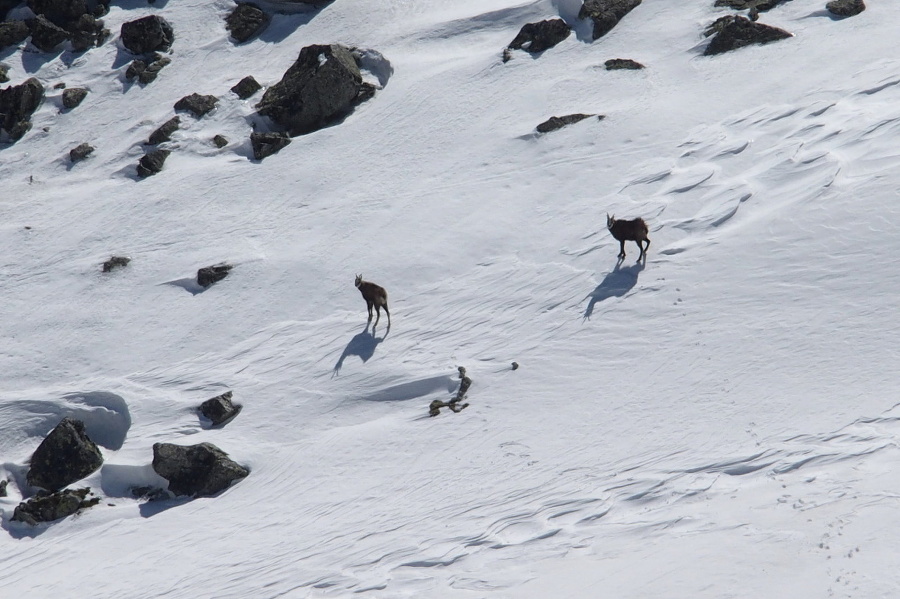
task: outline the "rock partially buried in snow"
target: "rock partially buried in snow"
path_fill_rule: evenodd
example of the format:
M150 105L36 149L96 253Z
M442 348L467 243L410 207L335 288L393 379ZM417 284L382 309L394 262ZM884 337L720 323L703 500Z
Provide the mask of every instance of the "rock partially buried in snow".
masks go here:
M594 22L592 34L594 40L598 39L608 33L618 24L621 19L640 4L642 0L585 0L578 14L580 19L590 18Z
M226 423L233 419L240 413L242 406L233 404L231 400L233 395L232 390L205 401L198 407L198 412L204 417L211 421L214 426L218 426Z
M249 470L230 459L227 454L214 445L207 443L189 446L182 446L166 443L155 443L153 447L153 459L152 466L154 471L169 482L169 491L180 496L210 496L218 493L229 487L233 482L248 476Z
M253 151L254 159L259 161L278 152L291 143L291 139L289 135L285 133L275 132L270 132L266 133L252 133L250 138Z
M102 270L105 274L106 273L110 272L116 268L123 268L129 264L131 260L130 258L121 256L112 256L111 258L103 263Z
M261 85L251 76L247 76L231 88L231 91L237 95L241 99L247 99L261 89Z
M753 44L761 45L792 37L790 33L782 29L758 23L744 17L730 15L718 19L707 28L705 32L707 36L715 34L705 50L703 55L714 55L733 50Z
M65 90L62 95L62 101L64 108L71 110L80 105L87 95L89 91L83 88L71 88Z
M80 489L68 489L50 494L40 495L21 503L15 508L12 520L26 523L33 526L43 522L50 522L64 518L86 508L96 505L100 501L100 497L86 498L91 492L90 487Z
M196 118L201 118L213 110L214 110L218 102L218 98L212 95L204 95L193 93L175 102L174 109L178 111L188 111Z
M605 115L597 115L576 113L559 117L555 116L538 125L536 129L538 133L548 133L562 128L568 125L576 123L596 115L598 120L604 119Z
M84 423L76 419L65 417L49 434L37 448L31 458L29 471L26 478L29 485L52 491L58 490L89 475L98 469L103 464L103 457L99 449L86 433Z
M364 82L352 50L339 44L308 46L302 49L297 60L288 70L280 81L268 89L257 106L259 114L269 117L292 136L309 133L324 127L349 113L354 106L374 95L374 85Z
M96 149L88 143L83 143L70 150L69 155L70 162L75 163L85 159Z
M539 53L555 46L567 38L571 34L571 29L562 19L552 19L524 25L517 35L507 47L512 50L521 49L533 54Z
M197 281L199 285L205 288L227 277L233 266L228 264L220 264L199 269L197 275Z
M831 13L837 16L844 17L854 16L859 14L865 10L866 6L863 0L833 0L826 4L826 9Z
M172 134L180 128L180 116L175 116L155 130L149 137L146 143L149 145L156 145L170 140Z
M137 167L137 173L139 177L144 178L157 174L163 169L163 166L170 153L170 150L158 149L148 153L141 158Z
M645 68L644 65L631 59L609 59L604 64L606 70L640 70Z
M238 43L243 43L260 34L269 25L270 17L260 7L255 4L249 3L239 3L231 13L226 18L226 27L230 33L232 38Z

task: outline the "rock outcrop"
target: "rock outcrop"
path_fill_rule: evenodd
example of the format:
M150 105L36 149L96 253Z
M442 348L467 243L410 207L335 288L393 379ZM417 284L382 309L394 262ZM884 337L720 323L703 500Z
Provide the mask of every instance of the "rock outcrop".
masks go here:
M172 134L180 128L180 116L175 116L155 130L149 137L146 143L149 145L156 145L170 140Z
M88 94L88 90L81 88L69 88L64 91L62 95L62 102L65 109L73 109L81 104Z
M125 76L127 80L132 80L136 78L140 83L145 85L150 83L158 77L160 71L166 66L171 63L171 59L156 53L152 53L145 59L135 59L126 70Z
M31 33L30 29L26 23L22 21L6 21L0 23L0 50L10 46L17 45L26 40Z
M181 496L210 496L220 492L227 488L235 481L248 476L249 470L230 459L227 454L214 445L207 443L189 446L182 446L165 443L156 443L153 447L153 459L152 466L155 472L168 481L168 488L171 493Z
M87 435L83 422L73 418L66 417L55 427L38 447L31 458L27 479L29 485L52 491L56 491L87 476L97 470L103 464L103 457L98 447Z
M251 76L246 76L244 78L231 88L231 91L237 95L241 99L247 99L261 89L261 85Z
M146 154L141 158L137 167L137 173L139 177L144 178L157 174L163 169L163 166L170 153L170 150L160 149L156 149Z
M253 132L250 137L251 144L253 151L254 159L260 161L278 152L291 143L291 139L288 134L279 132L273 132L259 133Z
M585 0L579 12L579 19L590 18L593 22L592 38L596 40L605 35L615 27L621 19L640 4L642 0Z
M202 95L194 93L184 97L174 104L174 109L178 111L185 111L189 112L199 119L213 110L216 106L218 102L218 98L211 95Z
M302 49L296 62L288 70L279 82L267 89L257 107L259 114L268 117L292 136L309 133L324 127L350 112L354 106L374 95L374 86L363 81L359 67L352 51L345 46L334 44L308 46Z
M792 37L790 33L782 29L762 24L740 16L728 15L717 20L704 31L707 36L715 34L705 50L703 55L714 55L733 50L753 44L765 44Z

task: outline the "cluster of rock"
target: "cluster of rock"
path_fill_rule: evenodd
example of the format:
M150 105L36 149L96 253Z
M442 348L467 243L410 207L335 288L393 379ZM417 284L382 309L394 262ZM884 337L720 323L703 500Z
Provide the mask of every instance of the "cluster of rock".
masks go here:
M0 89L0 141L18 141L31 127L31 117L43 101L45 94L44 88L37 79L32 77L21 84Z
M6 0L0 3L0 50L10 46L20 44L30 37L32 46L43 52L52 52L65 42L69 42L73 51L82 52L92 47L101 45L108 37L110 32L104 28L104 22L100 18L109 11L109 0L26 0L25 4L35 17L24 20L6 20L9 11L21 3L17 0Z
M99 503L100 497L93 497L90 488L70 489L66 487L96 472L104 462L101 451L88 435L83 421L65 416L40 444L31 457L26 477L27 486L36 490L34 496L22 502L15 508L12 520L34 525L60 519ZM229 458L227 454L213 444L206 443L190 446L182 446L166 443L156 443L153 447L152 466L155 472L168 482L168 490L150 488L141 494L159 499L173 496L211 496L225 490L234 482L248 476L249 470ZM198 409L199 413L210 420L214 426L221 426L235 418L242 408L231 403L231 391L203 402ZM4 497L7 492L7 480L0 485Z

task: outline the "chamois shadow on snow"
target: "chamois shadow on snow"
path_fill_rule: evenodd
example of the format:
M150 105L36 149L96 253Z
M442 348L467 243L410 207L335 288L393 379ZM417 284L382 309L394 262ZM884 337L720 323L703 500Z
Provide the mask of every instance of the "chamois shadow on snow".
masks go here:
M398 385L383 389L359 398L366 401L384 402L393 401L403 401L420 398L439 391L446 392L450 394L458 387L458 382L448 375L442 375Z
M620 267L625 259L619 259L611 272L607 274L601 283L587 296L590 300L584 314L584 319L589 319L596 304L612 297L622 297L636 285L640 272L646 267L646 257L630 266Z
M374 337L374 328L370 334L369 329L369 324L367 323L364 331L359 333L351 338L334 367L333 372L333 377L339 374L345 360L349 356L358 356L365 363L373 356L378 345L384 341L389 331L389 326L382 337Z

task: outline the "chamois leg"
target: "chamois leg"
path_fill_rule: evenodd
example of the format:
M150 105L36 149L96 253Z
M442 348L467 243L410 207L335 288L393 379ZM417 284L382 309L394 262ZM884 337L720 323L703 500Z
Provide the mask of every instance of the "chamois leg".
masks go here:
M373 333L376 326L377 327L378 322L380 319L380 307L376 302L375 306L376 314L377 314L375 322L373 325Z
M618 256L619 258L623 258L626 256L625 249L625 241L621 239L620 244L620 252Z
M644 247L641 240L637 239L635 241L639 248L640 253L638 258L639 260L644 256L645 252Z
M372 312L373 305L371 302L367 302L368 320L369 323L371 323L373 316L373 310Z
M390 328L391 324L391 320L390 313L388 307L388 306L385 302L384 306L388 319L388 329Z

